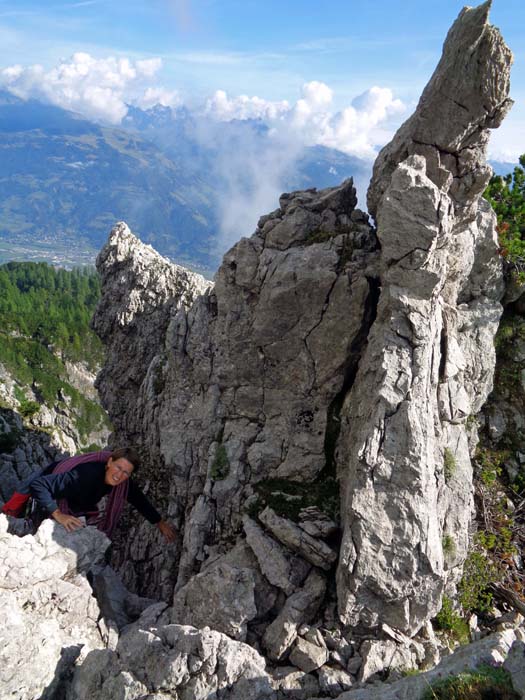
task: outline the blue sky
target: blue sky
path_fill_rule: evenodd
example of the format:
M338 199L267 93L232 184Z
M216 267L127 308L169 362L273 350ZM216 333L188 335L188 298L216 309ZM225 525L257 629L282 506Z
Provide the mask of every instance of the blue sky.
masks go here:
M0 0L0 71L18 64L20 73L7 75L22 96L40 96L44 84L48 100L82 111L102 108L104 100L143 101L148 86L158 91L150 94L150 103L156 94L168 96L165 101L211 110L224 119L241 115L284 114L283 100L295 111L295 129L297 113L305 109L316 112L316 120L303 119L311 135L313 127L320 128L320 111L331 116L323 122L327 145L337 145L345 138L354 138L358 125L371 130L366 142L356 147L357 154L387 138L393 129L410 113L439 58L445 34L465 3L454 0L387 0L365 1L257 0L77 0L50 2L23 0ZM515 57L511 92L517 104L492 142L492 155L504 160L525 151L525 4L522 0L494 0L490 21L500 28ZM335 116L364 93L350 129L335 125ZM130 59L130 66L105 63L110 56ZM69 94L80 82L81 74L85 89L81 98ZM20 72L32 64L41 64L40 73ZM259 102L238 102L239 95L260 98ZM103 81L105 94L93 90L97 80ZM52 72L61 61L65 66L59 76ZM114 101L113 122L122 115ZM391 92L368 93L374 85ZM81 51L84 58L72 60L71 56ZM369 106L358 111L364 100ZM91 71L89 81L84 71Z

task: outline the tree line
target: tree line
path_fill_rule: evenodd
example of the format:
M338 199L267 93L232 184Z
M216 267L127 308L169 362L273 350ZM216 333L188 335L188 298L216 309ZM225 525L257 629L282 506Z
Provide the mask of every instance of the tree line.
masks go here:
M35 341L45 349L73 361L83 360L93 367L102 361L102 345L90 328L90 320L100 295L100 286L98 277L93 269L75 269L71 271L54 268L46 263L10 262L0 266L0 331L4 336Z

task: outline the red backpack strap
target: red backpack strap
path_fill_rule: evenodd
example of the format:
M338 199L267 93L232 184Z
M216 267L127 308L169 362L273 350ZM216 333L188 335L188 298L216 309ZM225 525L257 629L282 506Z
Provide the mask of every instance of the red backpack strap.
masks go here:
M11 498L4 505L1 510L2 513L15 517L22 517L28 500L30 499L30 494L23 494L15 492Z

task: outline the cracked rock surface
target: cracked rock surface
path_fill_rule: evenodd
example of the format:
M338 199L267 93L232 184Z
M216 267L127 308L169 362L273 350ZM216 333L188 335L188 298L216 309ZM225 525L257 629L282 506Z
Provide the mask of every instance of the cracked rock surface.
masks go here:
M411 635L439 611L443 591L458 579L467 552L469 524L473 508L472 473L465 422L479 411L491 390L495 359L493 341L501 313L503 287L495 230L495 215L481 196L492 172L485 162L488 129L498 126L512 103L508 98L511 55L497 29L487 23L490 2L475 8L465 8L447 35L442 58L415 112L378 156L368 194L368 207L376 218L381 249L380 276L382 289L374 325L354 384L344 403L337 463L343 489L341 511L344 529L337 575L339 615L346 624L373 627L384 622ZM454 556L444 556L443 537L453 538Z
M86 579L80 572L103 558L110 541L96 528L88 528L69 534L50 520L45 521L35 536L20 538L7 533L7 518L0 514L0 613L2 620L0 635L0 682L2 697L20 700L50 699L74 664L90 651L105 646L97 625L99 608Z
M136 444L146 459L145 473L159 501L165 503L182 536L176 554L177 590L199 571L210 547L241 532L246 501L255 495L256 484L271 479L314 481L327 466L325 445L330 409L355 369L374 308L368 301L376 292L374 281L377 240L365 214L356 209L355 188L350 180L335 188L282 195L279 209L261 219L253 237L241 240L226 254L213 287L201 295L194 278L181 280L180 268L172 267L140 242L122 225L114 229L98 261L104 292L93 325L107 346L110 359L99 379L101 395L115 427L115 442ZM124 551L129 562L123 576L129 586L151 595L168 569L153 536L140 526L132 529Z
M99 389L115 426L114 443L136 445L144 458L145 486L179 529L178 542L167 550L148 526L130 523L120 550L121 575L133 591L175 603L157 628L212 625L279 662L296 659L306 669L314 663L312 645L343 673L322 672L327 689L375 676L392 655L402 665L433 653L414 638L439 611L443 594L453 595L466 556L473 503L468 417L477 414L491 391L494 366L493 338L500 318L503 281L497 246L494 214L482 196L490 174L485 158L489 130L498 126L512 103L508 97L511 56L498 31L487 22L490 3L463 10L447 36L442 58L415 112L378 156L367 198L377 229L357 207L352 180L324 191L310 190L283 195L276 210L261 218L253 236L242 239L227 253L212 285L166 261L138 241L123 224L116 227L97 261L104 289L94 326L108 348L109 361L99 379ZM312 641L302 629L306 622L318 631L325 621L352 637L335 650ZM150 692L165 693L164 683L136 677ZM148 640L169 656L164 637L150 630ZM131 670L121 665L108 674L108 684Z

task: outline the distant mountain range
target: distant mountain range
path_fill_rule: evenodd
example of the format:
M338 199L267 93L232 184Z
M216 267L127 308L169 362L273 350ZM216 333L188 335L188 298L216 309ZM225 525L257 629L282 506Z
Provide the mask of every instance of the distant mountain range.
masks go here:
M92 262L115 222L124 219L137 235L173 260L211 275L225 250L242 235L252 234L258 217L277 206L280 192L294 189L332 186L353 175L364 183L368 180L371 164L324 147L305 148L278 140L258 121L215 122L205 117L198 118L184 110L158 106L146 111L131 107L120 128L106 127L87 120L74 113L33 100L23 101L6 92L0 92L0 260L45 260L66 266Z

